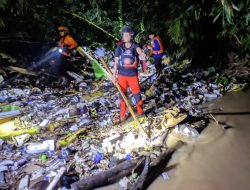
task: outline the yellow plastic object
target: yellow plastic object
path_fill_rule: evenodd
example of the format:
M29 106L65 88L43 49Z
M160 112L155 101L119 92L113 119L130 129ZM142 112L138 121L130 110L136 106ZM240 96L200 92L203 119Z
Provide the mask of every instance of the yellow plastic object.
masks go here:
M15 128L16 130L16 127L14 121L15 120L11 120L11 121L4 122L3 124L0 124L0 138L3 137L8 136L8 134L10 134Z
M33 128L23 129L17 130L12 132L9 137L17 136L25 133L32 135L38 134L39 133L39 129L35 127L31 127Z
M137 124L135 120L134 120L130 122L125 124L127 128L128 127L131 127L136 129L137 128L138 128ZM138 119L140 123L143 123L145 121L146 117L139 117Z
M32 135L37 134L39 133L39 129L34 127L29 128L25 129L14 130L16 129L15 123L14 125L14 120L10 121L9 121L2 124L0 124L0 138L3 139L9 139L11 140L13 136L17 136L25 133Z
M170 114L166 114L163 119L161 123L163 127L164 126L166 128L171 128L177 125L188 117L187 116L186 114L180 114L176 117L170 117L169 119L168 115Z
M144 148L144 151L151 151L152 149L153 148L148 145L146 145L142 148Z
M91 115L96 116L97 115L97 111L96 108L93 108L89 111L91 111Z
M246 87L247 83L243 83L245 84L233 84L233 85L230 91L232 92L236 92L241 91Z
M69 135L68 135L65 137L61 138L58 142L61 146L66 146L72 142L80 135L85 132L86 132L86 130L90 127L86 127L82 128L74 132Z
M84 96L85 99L88 100L89 100L103 96L104 92L98 91L96 92L91 94L85 95Z
M170 57L165 58L162 62L164 64L168 64L170 61Z
M53 124L49 124L48 129L49 131L53 131L57 128L61 126L60 123L51 123Z
M148 97L152 96L153 92L154 94L155 86L153 85L145 92L147 93L145 93L147 97Z

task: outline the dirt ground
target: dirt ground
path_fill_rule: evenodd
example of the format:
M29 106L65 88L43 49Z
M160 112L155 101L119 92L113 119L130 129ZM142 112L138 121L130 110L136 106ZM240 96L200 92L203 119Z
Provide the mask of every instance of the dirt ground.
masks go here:
M228 113L224 115L213 115L219 123L224 123L230 127L228 129L224 129L211 120L208 127L202 132L198 140L181 148L180 150L175 153L168 167L174 169L168 170L169 180L165 181L161 176L156 179L148 189L152 190L154 189L161 190L165 189L178 190L212 190L246 190L250 189L250 137L250 89L246 92L230 93L219 99L209 103L203 106L211 110L219 108L223 110L221 112Z

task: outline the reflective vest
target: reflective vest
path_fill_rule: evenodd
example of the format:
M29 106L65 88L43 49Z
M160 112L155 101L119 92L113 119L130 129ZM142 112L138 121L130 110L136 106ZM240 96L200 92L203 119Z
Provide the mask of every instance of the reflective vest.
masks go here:
M62 48L66 47L65 46L69 49L67 50L72 50L77 47L78 44L77 43L69 34L65 36L66 37L61 38L59 42L58 41L58 46ZM61 53L66 56L70 56L71 55L70 52L65 51Z
M152 54L160 54L164 52L163 47L161 40L158 36L155 36L152 40L151 45L152 43L152 48L154 48L154 40L157 40L158 43L160 48L159 50L151 50Z
M120 47L121 49L122 47L122 53L119 58L119 63L120 67L126 68L137 69L138 67L138 61L136 49L134 44L132 44L130 48L126 48L123 43Z

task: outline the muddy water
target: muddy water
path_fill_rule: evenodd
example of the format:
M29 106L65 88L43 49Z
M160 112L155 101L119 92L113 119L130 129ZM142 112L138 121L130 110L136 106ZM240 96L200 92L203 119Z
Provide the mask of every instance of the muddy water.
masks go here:
M250 190L250 115L246 113L240 114L242 112L250 112L250 91L247 92L231 93L222 98L208 104L207 107L211 110L215 108L222 108L222 112L234 112L226 115L219 115L215 116L217 121L225 123L232 127L225 130L215 122L211 121L209 125L202 133L197 141L193 143L183 147L175 153L171 161L168 166L175 165L177 166L168 172L169 180L165 181L160 177L156 180L153 183L148 189L153 190L169 189L172 190Z

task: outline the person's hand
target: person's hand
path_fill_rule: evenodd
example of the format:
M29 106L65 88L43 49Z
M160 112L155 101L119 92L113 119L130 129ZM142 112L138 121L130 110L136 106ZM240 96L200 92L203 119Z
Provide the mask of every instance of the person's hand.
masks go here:
M146 74L148 74L147 67L146 60L143 60L142 63L143 72Z

